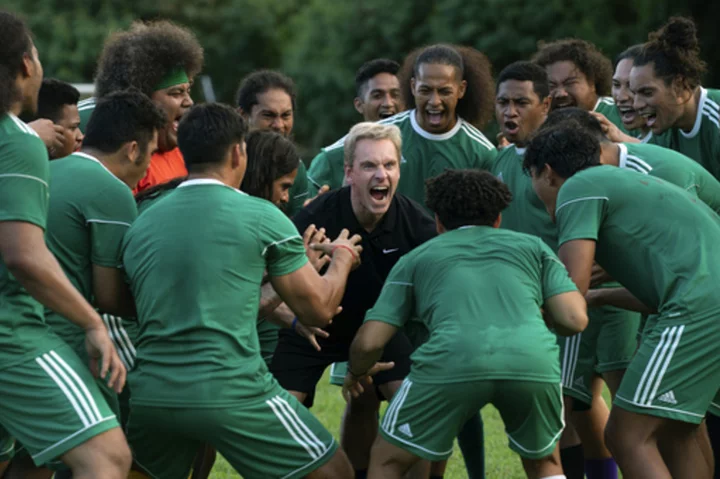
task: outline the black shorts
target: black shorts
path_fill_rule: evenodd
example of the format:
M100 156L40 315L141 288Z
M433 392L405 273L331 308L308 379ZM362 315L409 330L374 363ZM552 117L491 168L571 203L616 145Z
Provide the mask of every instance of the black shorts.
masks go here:
M295 391L308 394L304 404L308 408L313 405L316 385L321 378L326 368L333 363L348 361L350 342L333 342L317 338L322 351L317 351L305 338L288 329L282 329L270 368L271 372L283 388L289 391ZM402 381L409 374L411 363L410 356L413 351L412 345L403 332L399 332L387 343L380 361L387 362L394 361L394 368L379 373L373 377L373 385L378 386L394 381Z

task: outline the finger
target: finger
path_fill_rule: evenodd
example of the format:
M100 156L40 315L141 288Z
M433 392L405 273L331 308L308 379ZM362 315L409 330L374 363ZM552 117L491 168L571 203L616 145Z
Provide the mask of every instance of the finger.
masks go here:
M378 362L371 368L370 369L367 373L368 377L378 373L379 372L385 371L393 368L395 364L393 363L395 362Z
M98 378L99 376L98 363L97 358L90 358L89 366L92 374L95 378Z
M323 338L327 338L329 337L329 333L326 331L322 329L318 328L313 328L313 333L317 336L319 336Z
M312 243L308 246L314 251L319 251L324 253L328 255L331 253L333 245L329 243Z
M349 235L349 232L346 228L342 229L337 239L347 239Z
M329 191L330 190L330 186L328 185L323 185L318 191L318 195L321 195Z
M307 227L303 234L303 240L304 244L307 244L311 242L311 238L312 238L316 230L315 224L311 224L311 225Z
M356 234L351 237L350 237L348 241L354 246L358 245L362 240L362 238L360 235Z
M351 399L351 394L348 388L347 387L343 387L342 390L342 396L345 401L345 402L349 402Z
M109 370L112 357L112 353L114 352L112 343L108 340L109 345L104 348L104 350L101 350L101 354L100 361L101 361L100 378L105 378Z
M317 341L316 337L312 335L309 337L309 341L316 351L320 352L321 350L321 348Z
M338 306L338 307L336 311L335 316L336 316L342 312L343 311L343 307L342 306Z

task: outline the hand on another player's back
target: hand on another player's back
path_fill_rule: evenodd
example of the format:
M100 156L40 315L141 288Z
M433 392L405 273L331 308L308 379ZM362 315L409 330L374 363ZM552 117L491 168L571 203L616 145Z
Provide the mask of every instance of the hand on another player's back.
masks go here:
M334 254L352 255L352 270L356 269L361 263L360 258L360 254L362 251L362 247L360 244L362 239L360 235L354 235L350 238L348 229L343 229L335 240L329 243L311 243L310 245L311 249L322 252L334 259Z

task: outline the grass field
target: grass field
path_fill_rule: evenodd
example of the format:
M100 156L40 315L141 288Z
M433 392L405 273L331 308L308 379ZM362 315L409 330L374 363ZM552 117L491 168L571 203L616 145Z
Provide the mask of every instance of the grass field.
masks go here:
M498 413L492 406L486 406L482 412L485 425L486 457L486 478L491 479L521 479L525 477L522 468L519 457L508 449L507 441L502 422ZM327 370L325 375L318 385L317 393L312 411L323 423L337 439L339 437L340 421L344 407L344 402L340 393L340 388L329 384ZM448 469L444 477L448 479L463 479L467 477L460 451L456 444L454 453L449 462ZM211 475L211 479L241 478L220 456Z

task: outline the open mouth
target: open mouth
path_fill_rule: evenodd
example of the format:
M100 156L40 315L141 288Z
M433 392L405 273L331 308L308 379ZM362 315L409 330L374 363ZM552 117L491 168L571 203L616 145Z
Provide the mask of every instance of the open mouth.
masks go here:
M632 123L636 120L637 116L637 112L631 107L618 107L618 111L620 112L622 122L627 125Z
M381 110L378 115L380 119L385 119L395 115L395 112L393 111L385 110Z
M645 117L646 121L647 127L652 128L655 123L657 119L657 115L654 113L643 113L642 116Z
M430 125L435 126L439 126L442 124L444 113L442 110L426 110L426 116Z
M389 188L386 186L378 186L370 189L370 196L377 201L384 201L388 197L389 193Z
M507 135L513 135L517 134L519 130L519 126L516 122L512 121L505 121L503 125L504 133Z

